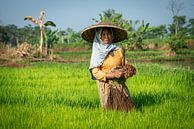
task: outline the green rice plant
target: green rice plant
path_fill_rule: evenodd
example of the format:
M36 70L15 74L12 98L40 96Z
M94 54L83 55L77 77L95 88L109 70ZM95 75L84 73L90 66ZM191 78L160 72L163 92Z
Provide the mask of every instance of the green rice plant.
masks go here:
M194 75L194 70L179 68L172 69L164 67L158 64L144 63L136 63L132 64L137 68L137 75L127 80L126 83L130 91L133 100L136 106L136 110L128 113L117 111L106 111L101 109L98 94L97 86L95 81L91 80L90 74L88 70L89 63L52 63L40 62L38 63L32 63L31 66L23 68L12 68L0 67L0 128L5 129L9 129L44 128L52 129L55 128L81 128L85 129L92 128L100 128L105 129L118 128L127 129L131 128L135 129L154 128L164 129L171 128L193 128L194 118L194 97L193 93Z

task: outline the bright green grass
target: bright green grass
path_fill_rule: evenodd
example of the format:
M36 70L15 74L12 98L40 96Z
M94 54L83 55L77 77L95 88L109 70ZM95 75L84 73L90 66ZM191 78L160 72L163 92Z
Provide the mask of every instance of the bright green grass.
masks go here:
M104 111L99 106L99 101L97 89L95 81L91 80L87 67L89 67L87 63L64 64L54 63L34 63L32 66L24 68L6 68L0 67L0 129L20 129L51 128L49 129L59 128L63 129L66 128L70 129L77 128L84 129L92 128L113 129L111 128L130 129L148 128L157 129L157 128L164 129L176 129L183 128L185 129L194 128L194 91L193 87L194 83L194 72L189 70L179 69L168 69L155 64L134 64L137 68L138 72L136 76L127 80L127 84L131 93L132 98L136 106L136 110L132 112L126 113L114 111Z

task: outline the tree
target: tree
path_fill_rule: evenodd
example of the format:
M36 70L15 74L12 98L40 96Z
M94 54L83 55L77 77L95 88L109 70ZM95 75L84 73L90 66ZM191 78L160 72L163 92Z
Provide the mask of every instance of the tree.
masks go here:
M181 4L179 0L170 0L169 3L168 7L167 7L172 13L173 17L173 21L175 34L176 36L178 33L179 25L178 16L180 12L180 11L184 9L183 4L182 2Z
M47 53L52 54L51 50L53 47L53 45L59 41L59 37L57 36L58 30L53 31L49 29L45 29L45 33L46 32L44 36L46 40L46 48L48 48L47 51Z
M135 30L128 33L130 38L129 41L129 45L131 49L142 49L142 44L144 37L145 39L145 35L147 32L147 30L149 26L149 23L147 23L145 24L143 20L141 23L141 25L136 29L138 30L133 29Z
M193 36L194 38L194 19L192 18L193 19L189 19L189 23L187 27L188 27L188 32L189 36Z
M146 34L145 33L145 38L149 39L154 38L162 38L167 34L167 30L165 25L161 25L159 26L155 26L157 27L152 26L154 27L149 27Z
M73 29L68 27L64 32L64 38L65 42L69 44L69 43L74 42L74 37L72 36L76 34L76 33Z
M169 26L169 30L172 36L173 35L177 35L179 33L187 33L183 31L185 31L185 27L184 26L186 23L186 16L174 16L173 19L173 23Z
M29 20L32 21L35 25L39 25L40 29L40 46L39 49L41 55L42 53L43 39L45 26L51 26L56 27L56 26L52 21L48 21L45 23L44 24L44 20L43 16L45 15L45 11L41 11L38 19L39 20L35 20L32 16L27 16L23 19L25 20ZM46 48L46 53L47 51L47 46Z
M0 42L5 43L3 44L7 44L10 40L10 38L7 32L6 31L6 30L4 26L0 26Z
M74 43L83 44L86 42L80 37L80 33L82 32L77 32L73 30L73 29L68 27L66 30L60 31L59 30L58 35L60 39L60 43L68 43L66 44Z
M64 37L66 32L64 31L66 30L62 30L57 33L58 34L60 38L59 40L61 41L59 42L63 44L64 42Z
M11 43L12 46L17 46L17 43L18 39L17 38L19 34L18 33L18 27L16 25L12 24L10 25L9 25L2 27L4 28L4 32L5 36L4 34L4 39L6 39L6 43L5 41L6 45L7 43Z
M0 26L0 42L1 42L5 44L7 44L9 42L10 38L7 33L4 27L5 26Z
M122 14L118 13L113 9L109 9L105 11L104 11L98 15L100 16L100 22L107 22L118 25L122 26L122 25L124 21L122 18ZM99 20L98 20L94 18L92 20L96 21L94 22L99 22Z

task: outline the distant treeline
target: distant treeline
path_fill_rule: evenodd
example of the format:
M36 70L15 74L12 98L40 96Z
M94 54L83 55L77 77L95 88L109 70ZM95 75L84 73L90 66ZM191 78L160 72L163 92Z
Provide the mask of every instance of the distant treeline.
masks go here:
M175 36L178 40L184 38L189 39L194 38L194 18L188 19L186 19L186 16L173 16L172 19L172 23L168 25L150 26L149 22L145 22L144 20L140 21L138 20L134 21L127 19L123 19L123 15L119 13L112 9L108 9L100 14L100 19L98 20L94 18L92 19L96 22L110 22L116 24L123 27L128 33L129 37L128 41L129 45L134 46L134 45L138 47L142 42L145 39L164 39ZM4 44L8 44L10 43L14 46L21 43L26 42L32 44L39 44L40 36L40 30L38 26L33 26L29 24L21 28L17 27L18 26L11 24L13 25L0 25L0 42ZM53 43L65 44L69 44L76 43L83 44L87 43L80 37L80 32L76 32L71 28L67 28L66 30L62 30L56 29L52 36L55 35L55 37L57 37ZM49 28L46 28L46 30L47 34L53 31Z

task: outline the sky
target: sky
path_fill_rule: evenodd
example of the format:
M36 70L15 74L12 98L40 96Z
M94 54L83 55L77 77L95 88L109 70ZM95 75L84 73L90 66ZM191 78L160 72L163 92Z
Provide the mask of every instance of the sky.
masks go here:
M142 21L143 20L147 23L149 22L151 26L157 26L163 24L169 25L168 24L172 23L172 12L166 8L169 6L169 0L49 0L0 0L0 25L4 25L13 24L17 25L19 27L23 27L29 24L34 25L29 21L23 21L24 17L30 15L37 19L41 10L45 10L46 12L45 17L45 21L52 21L56 24L58 29L63 30L67 29L69 27L76 31L80 31L89 26L95 24L92 18L100 19L99 14L106 10L110 9L114 9L118 13L123 14L123 18L127 20L134 20L132 21L138 20ZM183 3L183 10L178 14L186 16L186 19L194 18L194 0L179 0L179 3Z

